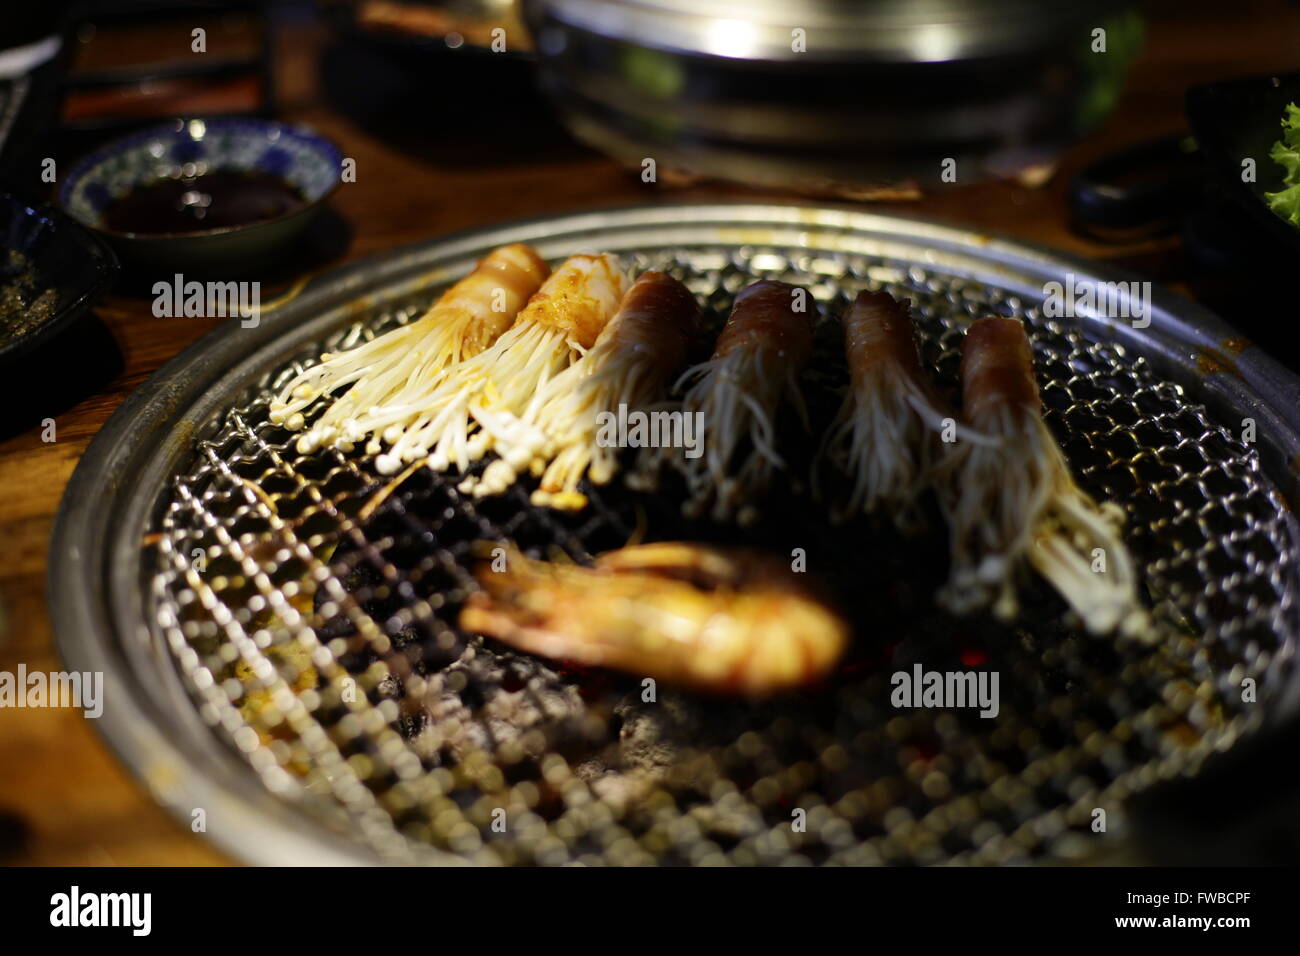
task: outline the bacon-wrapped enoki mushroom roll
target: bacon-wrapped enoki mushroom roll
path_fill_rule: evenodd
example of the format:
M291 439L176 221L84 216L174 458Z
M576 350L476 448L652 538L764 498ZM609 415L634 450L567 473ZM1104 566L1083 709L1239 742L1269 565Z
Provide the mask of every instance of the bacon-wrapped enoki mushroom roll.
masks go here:
M964 418L978 432L1000 439L998 445L964 443L947 499L952 538L952 573L943 597L949 606L958 613L989 604L1004 619L1017 614L1016 583L1027 561L1061 594L1091 632L1105 633L1118 629L1135 637L1149 634L1149 617L1139 601L1137 571L1120 535L1124 513L1113 503L1097 504L1075 484L1064 456L1042 419L1031 346L1020 320L990 316L973 322L963 343L961 369Z
M577 255L569 258L547 279L518 314L512 326L484 351L454 367L421 405L418 419L376 461L378 471L388 474L398 471L403 463L426 458L434 470L444 470L454 464L462 470L486 452L498 434L492 430L518 426L517 419L546 382L592 346L626 290L627 280L616 257L609 255ZM476 424L485 430L471 437Z
M522 418L526 427L499 431L495 446L501 458L489 465L473 490L476 495L499 493L509 486L524 467L543 470L540 488L532 494L533 503L564 509L581 509L587 500L576 488L585 475L598 485L609 482L617 468L619 448L597 445L601 412L616 413L620 405L632 410L643 408L661 398L672 376L683 364L699 324L700 309L692 293L680 282L663 272L642 273L624 297L618 309L590 351L547 383Z
M816 311L812 295L802 288L773 280L762 280L740 291L710 359L685 372L678 384L693 383L682 401L685 414L702 414L704 438L702 454L694 459L676 455L673 459L686 478L689 499L685 507L688 513L701 514L711 503L714 520L726 520L734 515L742 524L754 520L757 512L745 503L765 492L775 471L786 466L775 446L776 418L782 399L788 395L802 417L807 418L797 380L810 356Z
M417 421L423 404L451 367L482 352L513 324L519 311L550 273L547 264L526 244L511 244L492 251L465 277L448 289L421 318L347 351L322 355L320 363L301 372L284 386L271 405L270 419L295 431L306 427L303 411L321 396L351 385L297 442L303 453L337 442L346 448L369 435L381 435L392 445ZM380 452L379 441L371 441L368 451Z
M862 291L843 316L845 347L851 386L827 437L823 456L852 479L848 501L835 513L837 518L885 509L899 528L907 529L917 525L919 499L932 481L936 466L944 459L942 433L947 419L956 438L957 427L950 411L935 390L922 365L908 300L898 301L885 292Z

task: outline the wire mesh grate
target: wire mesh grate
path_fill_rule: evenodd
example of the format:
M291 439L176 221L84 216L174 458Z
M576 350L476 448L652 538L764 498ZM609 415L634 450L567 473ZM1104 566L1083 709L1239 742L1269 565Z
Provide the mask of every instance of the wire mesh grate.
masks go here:
M745 531L684 519L670 486L653 495L614 484L593 491L586 510L570 516L530 506L527 485L478 501L457 491L458 479L421 470L393 488L359 451L301 453L267 416L270 394L314 354L271 370L221 418L161 498L156 570L149 584L154 618L209 725L242 753L267 787L391 860L419 859L437 850L479 863L999 863L1080 857L1096 847L1091 811L1104 806L1121 825L1124 797L1184 771L1256 728L1259 710L1242 705L1241 681L1254 677L1266 699L1289 668L1298 579L1287 512L1261 470L1257 455L1180 386L1161 379L1141 356L1051 319L1009 291L906 262L840 252L715 245L658 249L635 256L636 266L674 273L706 303L716 331L738 289L766 276L808 285L822 310L813 362L804 382L815 434L784 428L794 461L807 461L846 381L835 316L861 287L883 288L912 300L936 381L953 393L963 324L982 314L1020 315L1029 321L1047 416L1084 488L1128 511L1128 538L1168 637L1152 650L1087 637L1061 622L1062 605L1044 589L1031 590L1019 625L945 616L931 600L944 568L944 534L904 540L869 519L832 527L797 478L757 528ZM533 557L562 553L579 562L640 536L746 544L785 553L799 546L854 625L854 649L824 686L764 703L705 699L663 687L646 703L638 679L532 658L455 629L457 611L471 589L479 541L513 541ZM1001 713L991 721L967 711L894 709L889 674L920 662L929 670L995 669L1001 676ZM364 317L320 345L333 352L414 317L440 290L429 288L399 308Z

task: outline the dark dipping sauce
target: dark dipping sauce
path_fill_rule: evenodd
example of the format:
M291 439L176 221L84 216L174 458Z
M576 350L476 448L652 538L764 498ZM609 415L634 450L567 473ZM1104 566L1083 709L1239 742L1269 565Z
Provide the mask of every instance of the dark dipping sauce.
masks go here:
M275 175L258 171L219 171L192 178L161 179L138 186L109 204L103 215L104 225L113 232L149 234L177 234L243 226L276 218L305 205L307 199L298 188Z

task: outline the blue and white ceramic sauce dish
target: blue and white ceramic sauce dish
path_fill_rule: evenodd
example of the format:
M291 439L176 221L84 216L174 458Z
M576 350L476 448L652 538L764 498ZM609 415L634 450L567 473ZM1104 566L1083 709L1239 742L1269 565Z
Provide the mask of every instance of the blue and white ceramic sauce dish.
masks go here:
M240 118L191 118L145 130L107 144L81 160L61 186L58 202L71 217L104 235L122 257L138 267L245 272L264 262L264 256L300 235L340 181L343 157L333 142L305 128L267 120Z

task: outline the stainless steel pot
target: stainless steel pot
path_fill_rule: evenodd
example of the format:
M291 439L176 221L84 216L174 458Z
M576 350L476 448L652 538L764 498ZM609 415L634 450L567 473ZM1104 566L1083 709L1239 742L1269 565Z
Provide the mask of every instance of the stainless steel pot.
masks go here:
M921 186L1016 173L1051 160L1062 146L1093 128L1111 110L1143 31L1140 19L1123 0L1042 3L1037 0L745 0L527 0L525 5L541 61L541 82L575 135L630 164L692 173L772 187L837 192L909 181Z

